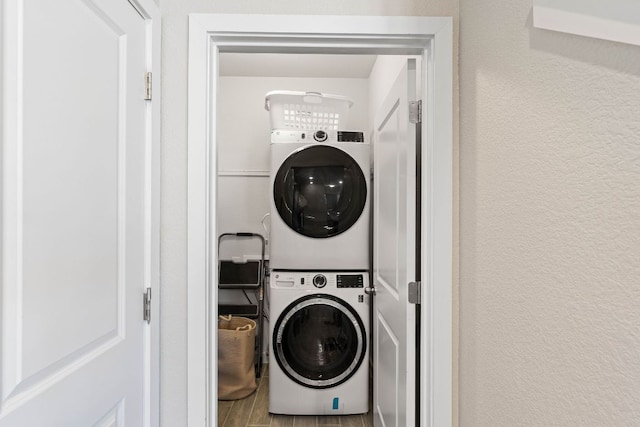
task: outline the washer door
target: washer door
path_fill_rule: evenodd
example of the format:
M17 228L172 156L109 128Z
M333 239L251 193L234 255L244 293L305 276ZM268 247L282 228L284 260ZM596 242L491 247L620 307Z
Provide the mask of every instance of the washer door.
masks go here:
M359 165L350 155L339 149L330 146L312 145L295 152L284 161L275 176L273 194L276 208L280 216L289 227L300 234L314 238L324 238L337 235L349 229L359 218L365 206L367 194L366 179Z
M343 383L356 373L364 358L366 351L366 335L362 321L354 310L345 301L330 295L319 294L306 296L295 301L286 308L276 322L273 337L273 347L276 361L287 376L297 383L310 388L329 388Z

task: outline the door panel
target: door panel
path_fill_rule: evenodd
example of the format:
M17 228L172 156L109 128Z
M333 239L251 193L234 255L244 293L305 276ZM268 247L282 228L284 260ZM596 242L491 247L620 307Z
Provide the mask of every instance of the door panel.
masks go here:
M408 112L409 102L415 100L416 88L415 60L408 60L385 100L376 120L376 129L374 137L374 285L376 289L374 304L374 420L375 426L398 427L415 425L415 388L416 384L415 353L416 346L415 307L408 304L408 283L414 280L415 271L416 219L416 144L415 125L410 124Z
M400 379L399 370L399 359L401 351L399 339L385 320L385 318L379 315L376 320L376 333L377 345L376 359L378 360L377 365L386 369L376 369L375 382L375 400L374 411L377 426L381 420L383 426L391 426L398 425L398 420L397 422L400 386L398 382Z
M376 243L376 279L389 290L397 295L398 285L398 274L400 263L403 258L399 252L403 250L399 241L402 237L398 234L402 228L399 205L398 204L404 201L400 179L401 169L400 161L394 137L398 132L399 123L398 104L395 103L384 119L382 127L377 135L375 150L376 167L375 172L377 180L375 200L379 200L374 217L374 221L377 238Z
M126 0L74 1L66 2L30 1L6 1L2 19L8 35L3 53L4 97L2 149L3 172L2 207L2 326L0 426L56 425L143 425L144 371L143 327L141 301L145 282L145 180L147 167L144 88L145 58L145 21Z

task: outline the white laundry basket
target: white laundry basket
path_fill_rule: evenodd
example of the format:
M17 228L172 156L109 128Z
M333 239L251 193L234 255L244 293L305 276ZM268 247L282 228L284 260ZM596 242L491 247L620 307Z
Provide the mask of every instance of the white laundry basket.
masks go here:
M271 129L320 130L334 130L345 129L348 118L349 110L353 104L352 100L344 96L314 92L283 91L279 90L267 93L265 97L265 108L270 114Z

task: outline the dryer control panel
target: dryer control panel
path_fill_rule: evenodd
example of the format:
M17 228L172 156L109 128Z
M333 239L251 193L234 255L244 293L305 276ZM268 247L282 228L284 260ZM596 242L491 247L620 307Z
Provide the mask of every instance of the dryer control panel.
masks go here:
M273 130L271 133L271 143L278 143L299 142L320 143L337 143L342 142L361 143L365 143L365 139L364 132L359 131L331 130Z

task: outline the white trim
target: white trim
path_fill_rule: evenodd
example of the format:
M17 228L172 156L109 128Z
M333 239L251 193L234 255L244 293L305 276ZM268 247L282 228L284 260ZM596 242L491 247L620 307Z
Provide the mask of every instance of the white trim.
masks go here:
M187 414L188 426L207 425L207 388L207 376L210 368L207 358L207 292L210 282L207 274L209 242L208 234L209 194L208 147L210 143L207 128L208 117L209 57L209 38L207 28L190 15L189 26L188 145L188 212L187 283L188 289L187 346ZM215 169L216 162L212 162Z
M422 208L422 232L421 273L423 288L421 295L422 316L421 323L421 400L421 426L452 426L453 335L452 315L453 257L453 157L452 150L453 130L453 99L452 95L453 79L451 68L443 65L452 63L453 35L452 23L444 27L435 33L430 52L425 52L422 79L423 91L433 96L423 96L422 151L422 174L421 178Z
M533 27L608 40L636 45L640 45L640 3L636 0L533 0Z
M423 211L423 242L431 242L423 247L423 278L429 290L423 294L423 307L430 307L430 316L423 316L422 335L422 369L429 377L421 382L421 427L450 426L452 421L452 187L452 95L452 18L407 17L339 16L235 15L191 14L189 20L188 191L188 427L213 426L217 417L215 359L217 345L213 321L217 316L217 294L211 290L217 267L215 262L217 233L215 220L209 221L210 213L215 212L217 166L215 144L216 102L219 52L382 53L423 54L423 99L428 101L423 126L425 145L423 152L423 191L429 189Z

